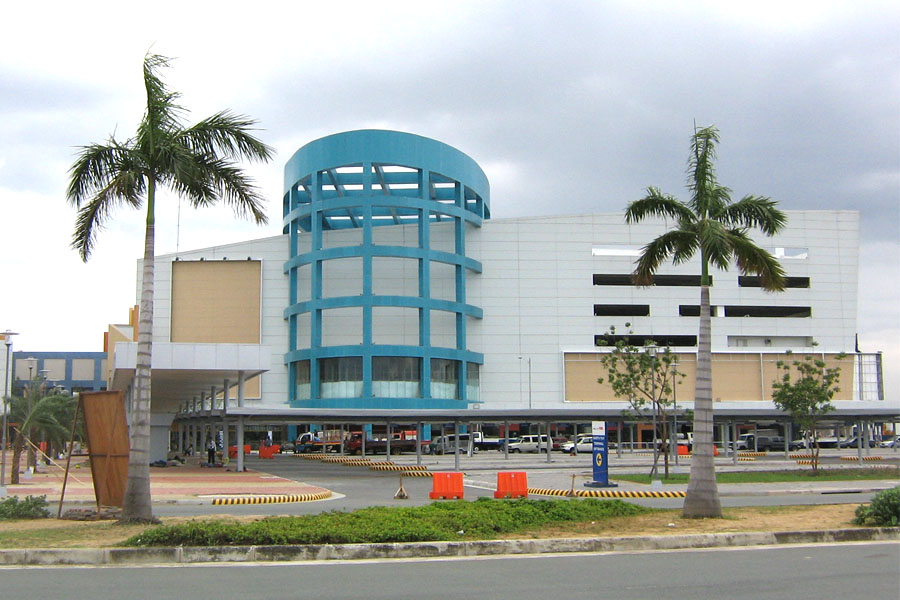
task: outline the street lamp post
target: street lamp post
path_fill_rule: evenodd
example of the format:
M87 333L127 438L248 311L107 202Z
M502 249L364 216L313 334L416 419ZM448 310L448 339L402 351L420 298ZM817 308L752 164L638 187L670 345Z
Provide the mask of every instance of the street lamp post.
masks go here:
M10 377L10 354L13 336L18 334L9 330L2 333L5 339L6 351L6 365L4 375L4 392L2 402L2 433L0 433L0 497L5 496L6 489L4 485L6 473L6 453L7 439L8 419L7 415L8 411L8 397Z
M657 418L658 404L656 394L656 346L649 346L646 351L651 359L651 382L652 392L653 414L653 464L650 477L652 481L658 477L658 459L659 449L657 441Z

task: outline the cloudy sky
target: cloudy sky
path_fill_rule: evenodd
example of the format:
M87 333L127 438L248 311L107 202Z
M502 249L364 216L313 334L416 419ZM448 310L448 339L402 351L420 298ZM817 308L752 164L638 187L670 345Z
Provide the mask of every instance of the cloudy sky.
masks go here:
M16 350L101 350L106 323L124 321L135 298L135 261L142 253L142 217L122 210L103 233L94 257L84 265L68 247L76 211L65 203L66 175L79 145L131 136L142 113L141 63L147 50L178 58L164 76L196 120L226 107L259 119L259 136L279 152L272 164L248 168L268 200L270 225L263 227L235 221L225 209L183 210L177 234L177 200L169 196L157 216L157 253L279 234L283 164L297 148L318 137L353 128L392 128L435 138L468 153L483 167L491 183L494 218L621 210L650 184L684 198L684 170L693 122L718 125L721 133L718 178L739 196L750 193L773 197L786 209L838 208L861 211L860 349L885 351L889 391L900 386L900 266L900 6L896 2L756 1L749 2L589 1L323 2L91 2L80 2L17 3L4 9L4 30L0 42L0 328L18 331Z

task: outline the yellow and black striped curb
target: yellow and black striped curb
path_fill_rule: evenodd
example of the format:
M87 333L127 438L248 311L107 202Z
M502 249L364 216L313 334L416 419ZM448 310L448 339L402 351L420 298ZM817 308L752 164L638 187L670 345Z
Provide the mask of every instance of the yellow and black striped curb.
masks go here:
M349 459L351 460L341 461L342 465L351 467L356 466L368 466L374 463L371 459Z
M574 490L574 495L578 497L603 498L684 498L687 492L681 491L633 491L611 490ZM568 496L572 495L572 490L553 489L543 488L528 488L528 493L536 495L557 496Z
M865 456L861 458L864 461L879 461L883 460L883 456ZM841 456L840 459L846 461L858 461L860 457L846 456Z
M331 497L332 493L329 489L323 492L308 494L279 495L256 496L217 498L212 500L212 505L262 504L275 503L286 503L307 502L321 500Z
M427 469L427 467L423 465L398 465L388 462L384 463L375 463L368 465L369 470L393 471L420 470Z
M308 460L323 460L328 457L324 455L316 453L308 453L304 454L297 455L303 459Z
M428 471L418 470L413 471L404 471L400 474L404 476L415 477L433 477L434 473Z
M810 460L798 460L796 461L798 465L812 465L818 461Z
M752 456L742 456L739 454L738 458L738 462L753 462L757 459L756 458Z
M334 456L332 457L325 457L321 459L323 462L334 463L343 463L350 462L356 460L362 460L348 456ZM367 460L369 459L362 459Z
M798 453L800 454L794 453L796 454L789 454L789 458L792 459L812 459L813 455L812 454L804 453Z
M767 456L767 452L738 452L738 457L763 457Z

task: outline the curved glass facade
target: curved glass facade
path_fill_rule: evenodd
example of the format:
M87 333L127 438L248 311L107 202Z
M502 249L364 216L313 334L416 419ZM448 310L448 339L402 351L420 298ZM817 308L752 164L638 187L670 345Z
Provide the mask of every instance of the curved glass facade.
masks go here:
M482 272L480 263L466 256L466 232L490 217L488 178L469 156L435 140L396 131L360 130L325 137L300 148L286 164L283 225L290 238L290 258L284 266L290 277L290 304L283 314L289 322L289 350L285 356L290 379L290 404L297 407L360 408L461 408L479 400L479 374L484 355L466 349L466 320L482 318L482 310L466 302L466 274Z

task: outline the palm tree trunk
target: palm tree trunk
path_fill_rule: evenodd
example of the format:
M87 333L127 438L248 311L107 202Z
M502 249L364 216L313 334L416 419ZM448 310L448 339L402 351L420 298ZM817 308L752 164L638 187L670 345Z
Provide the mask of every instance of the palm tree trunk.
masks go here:
M696 375L693 431L694 429L693 459L691 463L690 478L683 509L683 517L692 518L721 517L722 513L717 488L713 455L713 408L711 383L711 336L710 293L707 281L704 277L701 288L700 323Z
M150 522L155 521L152 512L149 471L150 454L151 372L154 283L155 239L154 205L155 195L155 182L151 177L148 185L147 216L145 236L145 245L142 269L141 296L135 378L131 411L129 464L121 521L133 521Z
M10 475L10 484L12 485L20 483L20 469L21 457L24 445L24 434L19 430L17 430L14 438L12 452L13 450Z

